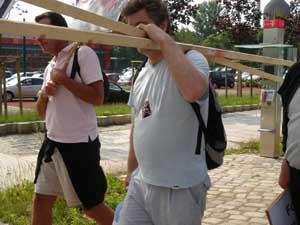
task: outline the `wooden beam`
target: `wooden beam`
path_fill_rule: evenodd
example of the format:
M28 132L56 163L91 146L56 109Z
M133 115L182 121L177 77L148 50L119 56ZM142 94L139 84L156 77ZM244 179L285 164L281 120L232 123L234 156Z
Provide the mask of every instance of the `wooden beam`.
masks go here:
M99 26L110 29L110 30L137 37L144 37L145 33L139 29L136 28L123 23L114 21L94 13L86 11L70 5L54 0L22 0L28 3L44 8L55 11L68 16ZM246 61L255 62L274 65L286 66L290 67L296 62L286 60L278 59L270 57L260 56L251 54L247 54L238 52L219 49L200 46L192 45L188 44L178 43L184 50L194 49L199 51L203 53L202 54L210 56L225 57L231 59L236 59Z
M117 32L131 36L141 37L145 37L145 32L132 26L119 22L114 21L105 17L99 15L95 13L87 11L59 1L53 0L21 0L24 2L53 11L66 15L85 22L93 24L97 26L107 28L113 31Z
M80 31L80 30L63 27L53 26L41 24L34 23L20 22L11 21L3 19L0 19L0 33L5 34L23 36L29 36L36 37L43 36L46 38L50 39L65 40L78 42L89 43L87 42L102 44L137 48L154 49L159 49L159 46L149 39L129 36L125 35L117 34L102 32Z
M296 62L292 61L275 58L244 53L232 51L213 48L194 45L188 44L178 43L178 45L182 47L185 51L188 50L192 49L196 50L200 52L206 56L211 56L222 57L241 61L245 61L261 63L268 65L268 64L272 65L285 66L290 67Z
M148 39L108 33L98 32L85 32L73 29L62 27L52 26L40 24L35 24L20 22L13 22L8 20L0 19L0 33L13 35L40 36L45 36L45 38L54 39L74 41L83 42L90 42L108 45L114 45L132 47L136 48L155 49L159 49L159 46L155 44L155 43ZM233 68L242 71L248 72L251 74L255 74L264 78L278 82L282 82L282 78L241 64L239 63L233 62L227 59L213 56L208 54L206 54L209 60L219 64ZM197 50L197 48L192 48Z
M218 64L232 68L236 69L236 70L244 72L248 72L250 74L257 75L263 78L277 82L279 82L279 83L283 81L283 78L279 76L268 73L265 72L254 68L243 65L239 63L233 62L227 59L218 57L209 57L209 60Z

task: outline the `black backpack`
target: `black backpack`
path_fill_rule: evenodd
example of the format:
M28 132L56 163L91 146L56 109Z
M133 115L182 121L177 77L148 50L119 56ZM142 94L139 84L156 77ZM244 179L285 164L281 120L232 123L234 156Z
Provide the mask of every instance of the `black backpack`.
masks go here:
M70 78L73 79L75 78L77 72L81 80L83 81L81 75L80 70L80 66L78 62L78 51L80 47L80 45L75 51L74 56L72 68L71 74ZM105 102L108 96L109 92L109 82L107 77L104 71L102 70L101 69L102 73L104 85L104 102Z
M218 102L216 93L210 82L209 87L209 102L208 115L207 126L206 126L202 117L199 104L195 102L194 103L190 103L196 115L199 122L199 126L197 138L197 142L195 154L200 156L201 150L202 131L204 133L205 145L206 159L207 167L209 170L217 168L223 164L223 160L225 152L227 145L227 140L225 131L222 119L222 114L220 106ZM138 69L132 81L132 86L133 86L140 72L145 65L147 61L146 59Z

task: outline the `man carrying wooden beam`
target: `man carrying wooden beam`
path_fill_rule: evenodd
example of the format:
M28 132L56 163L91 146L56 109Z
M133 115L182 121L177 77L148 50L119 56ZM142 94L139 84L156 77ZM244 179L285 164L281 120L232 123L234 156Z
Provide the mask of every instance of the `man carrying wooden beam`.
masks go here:
M100 165L100 145L95 111L93 106L102 104L104 98L103 81L100 64L96 53L90 48L86 46L78 47L77 43L70 43L66 41L46 39L40 36L38 40L43 50L54 56L44 72L44 83L37 104L37 109L41 119L45 118L47 133L38 157L35 182L35 193L33 205L32 225L52 225L52 209L57 197L62 196L66 201L69 207L83 207L84 213L99 224L106 225L112 225L113 211L103 204L107 184L105 176ZM67 27L65 19L59 14L52 12L48 12L36 17L36 23Z
M190 103L195 102L201 106L201 113L206 124L208 113L208 86L209 66L205 57L199 52L192 50L185 54L169 35L170 22L166 5L160 0L131 0L124 9L123 16L129 25L136 26L145 31L148 37L160 46L161 50L138 49L149 58L134 82L129 101L129 105L133 108L133 115L128 162L128 172L124 185L129 185L127 194L123 207L120 220L120 225L199 225L204 213L206 201L206 193L210 186L210 181L207 171L204 148L204 141L201 142L201 154L195 155L195 147L197 142L198 126L197 118Z

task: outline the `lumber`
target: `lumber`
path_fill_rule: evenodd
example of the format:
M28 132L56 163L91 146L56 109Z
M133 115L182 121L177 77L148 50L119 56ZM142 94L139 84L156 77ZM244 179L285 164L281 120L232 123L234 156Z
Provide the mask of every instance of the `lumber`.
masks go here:
M129 36L125 35L103 32L83 31L75 29L63 27L33 23L12 21L4 19L0 19L0 33L5 34L23 36L39 37L42 36L49 39L65 40L78 42L89 43L96 43L106 45L111 45L129 47L137 48L154 49L159 49L159 46L149 39Z
M110 29L110 30L131 36L138 37L144 37L145 35L144 31L134 27L128 25L121 22L117 22L94 13L84 10L80 9L76 7L56 0L22 0L26 2L46 9L55 11L60 13L80 20L86 22L99 26ZM266 64L284 66L291 67L295 62L287 60L280 59L269 57L243 53L239 52L225 50L213 48L194 45L187 44L183 43L176 43L180 46L186 51L187 50L194 49L199 51L203 54L207 56L212 56L223 57L231 59L261 63Z
M275 82L279 82L279 83L283 81L283 78L279 76L268 73L265 72L251 67L247 66L241 64L224 58L216 57L209 57L209 60L218 64L232 68L236 69L236 70L244 72L248 72L250 74L257 75L263 78L274 81Z
M84 10L62 2L54 0L21 0L27 3L40 7L63 14L82 21L93 24L97 26L106 28L111 30L117 32L131 36L141 37L145 37L145 32L132 26L125 24L121 22L117 22L97 14L89 11Z
M160 50L159 46L149 39L118 34L99 32L82 31L74 29L41 24L9 21L10 20L0 19L0 33L5 34L25 36L33 36L37 37L42 36L49 39L55 39L73 41L78 42L91 43L95 43L107 45L112 45L129 47L138 48L151 49L155 49ZM241 71L245 71L251 74L255 74L264 78L272 80L277 82L281 82L283 78L270 74L261 71L221 57L217 57L213 54L209 52L204 52L204 54L209 60ZM179 45L182 47L186 49L186 46ZM191 49L200 50L197 48L193 48Z
M222 57L234 60L244 61L261 63L267 65L274 65L290 67L295 63L294 61L286 60L275 58L265 56L261 56L252 54L248 54L239 52L232 51L219 49L215 48L206 47L195 45L179 43L177 44L182 47L185 51L193 49L198 51L205 55L205 56L209 56Z

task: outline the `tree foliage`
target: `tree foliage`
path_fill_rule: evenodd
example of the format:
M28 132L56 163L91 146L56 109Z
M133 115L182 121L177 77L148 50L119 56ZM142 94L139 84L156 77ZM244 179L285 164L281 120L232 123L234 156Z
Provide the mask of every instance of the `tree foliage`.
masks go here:
M195 32L185 29L181 29L181 30L175 33L175 40L179 42L187 43L192 44L199 45L201 41L201 37Z
M294 0L290 2L290 11L291 13L286 22L287 22L286 29L286 35L285 39L287 43L295 45L300 46L300 0Z
M230 36L228 32L223 32L217 35L211 35L206 38L206 39L201 42L201 45L209 47L224 49L232 50L234 47L231 41Z
M191 20L191 18L195 13L197 9L198 6L194 4L193 5L193 0L167 0L168 9L170 13L171 28L175 33L178 29L179 23L185 24L186 25L190 24Z
M228 32L233 43L234 44L251 44L258 43L257 34L261 28L260 27L261 12L259 8L260 4L260 0L217 0L219 5L221 5L222 9L221 13L217 19L216 24L217 27L221 32L226 31Z
M194 17L195 22L193 22L193 24L194 28L201 38L204 39L209 36L211 35L215 35L219 33L219 29L216 26L216 21L221 11L221 6L216 0L212 0L210 1L205 1L199 5L199 7Z

